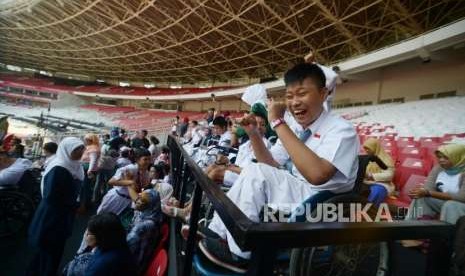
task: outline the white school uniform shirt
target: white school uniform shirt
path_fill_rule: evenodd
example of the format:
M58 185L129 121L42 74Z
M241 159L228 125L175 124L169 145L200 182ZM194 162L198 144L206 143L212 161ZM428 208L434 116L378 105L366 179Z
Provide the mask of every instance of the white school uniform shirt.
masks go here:
M27 159L17 158L13 164L12 164L8 167L4 169L0 170L0 185L6 186L9 185L17 185L24 173L24 172L32 167L32 163L31 161Z
M227 147L231 146L231 135L230 131L227 131L221 135L219 140L217 145Z
M115 179L118 180L124 179L123 178L126 173L131 173L133 177L133 180L137 181L139 169L137 164L131 164L124 167L117 169L113 177L111 177ZM119 192L127 196L129 196L129 194L128 190L126 186L114 186L113 190L114 189L115 189ZM146 173L141 173L140 177L143 178L149 179L149 171L144 172Z
M250 140L239 146L238 152L236 158L235 165L239 166L240 167L244 167L251 163L253 159L255 159L256 158L254 153L253 150ZM266 148L269 149L271 148L271 144L264 136L262 139L265 144Z
M308 184L315 190L328 190L332 192L339 193L347 192L353 189L356 178L358 167L358 160L359 144L358 137L354 128L349 122L324 110L323 110L318 119L309 127L313 134L305 141L305 145L319 156L325 159L333 165L337 170L334 176L328 181L321 185L316 185ZM276 143L270 150L273 157L280 165L284 165L290 158L281 141L278 139ZM292 116L285 116L286 122L294 133L298 136L304 129L296 122ZM292 163L292 174L302 181L308 182Z
M460 188L459 187L460 179L462 174L460 173L454 175L450 175L443 171L439 173L435 182L436 182L436 187L438 191L445 193L454 194L458 193ZM438 183L442 183L442 185L438 185Z

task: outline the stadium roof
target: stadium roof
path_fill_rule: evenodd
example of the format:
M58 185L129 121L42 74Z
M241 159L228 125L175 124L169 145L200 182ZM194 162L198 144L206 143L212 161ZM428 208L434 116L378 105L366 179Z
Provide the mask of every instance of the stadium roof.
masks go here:
M452 1L440 0L431 1L407 0L292 0L288 1L270 0L201 0L197 1L161 0L130 1L112 0L0 0L0 62L34 69L88 76L95 78L162 83L179 83L220 82L235 80L246 83L253 79L279 76L291 64L312 50L318 62L328 64L371 51L423 33L464 17L465 13L465 1L459 0Z

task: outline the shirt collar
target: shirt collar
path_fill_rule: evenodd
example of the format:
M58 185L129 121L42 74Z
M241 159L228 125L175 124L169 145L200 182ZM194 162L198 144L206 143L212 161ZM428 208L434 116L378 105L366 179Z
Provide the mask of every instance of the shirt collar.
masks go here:
M299 132L305 131L306 129L310 129L312 135L315 135L329 113L324 109L323 109L318 118L310 125L306 128L304 129L300 124L296 123L296 130Z

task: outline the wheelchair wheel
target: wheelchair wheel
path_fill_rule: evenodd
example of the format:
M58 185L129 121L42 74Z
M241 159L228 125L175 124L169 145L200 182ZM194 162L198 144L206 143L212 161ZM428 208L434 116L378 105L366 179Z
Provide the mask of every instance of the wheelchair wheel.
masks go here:
M305 248L292 249L291 253L289 267L289 274L292 276L334 276L339 275L343 276L347 275L366 276L384 276L389 275L389 252L387 243L381 242L379 243L333 245ZM342 203L344 206L344 213L347 214L350 210L348 204L353 203L366 203L365 199L357 195L352 194L350 195L343 195L334 197L327 201L327 203ZM372 214L377 210L373 208L367 213Z
M13 235L19 233L27 227L33 214L34 210L34 204L30 198L25 195L18 192L12 191L2 191L0 194L0 237L5 237Z

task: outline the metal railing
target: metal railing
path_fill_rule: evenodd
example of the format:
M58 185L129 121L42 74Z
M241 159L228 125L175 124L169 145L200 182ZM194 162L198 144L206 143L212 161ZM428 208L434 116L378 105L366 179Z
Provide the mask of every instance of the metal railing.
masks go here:
M427 275L448 275L451 252L451 240L454 229L453 225L438 221L406 221L384 222L345 222L323 223L259 223L251 221L242 212L225 194L218 185L213 183L187 154L174 136L169 136L168 141L171 157L171 171L174 194L180 201L182 208L186 198L186 192L189 185L194 184L192 207L190 219L190 232L185 247L181 248L179 236L175 243L175 247L177 259L169 261L175 263L176 275L191 275L194 250L200 210L203 192L208 198L214 209L219 215L241 250L252 252L247 275L271 275L273 270L273 264L277 251L281 249L311 247L325 245L347 244L402 240L407 239L431 239L431 249L427 264ZM179 224L172 231L172 237L178 236ZM178 254L183 250L185 254Z

